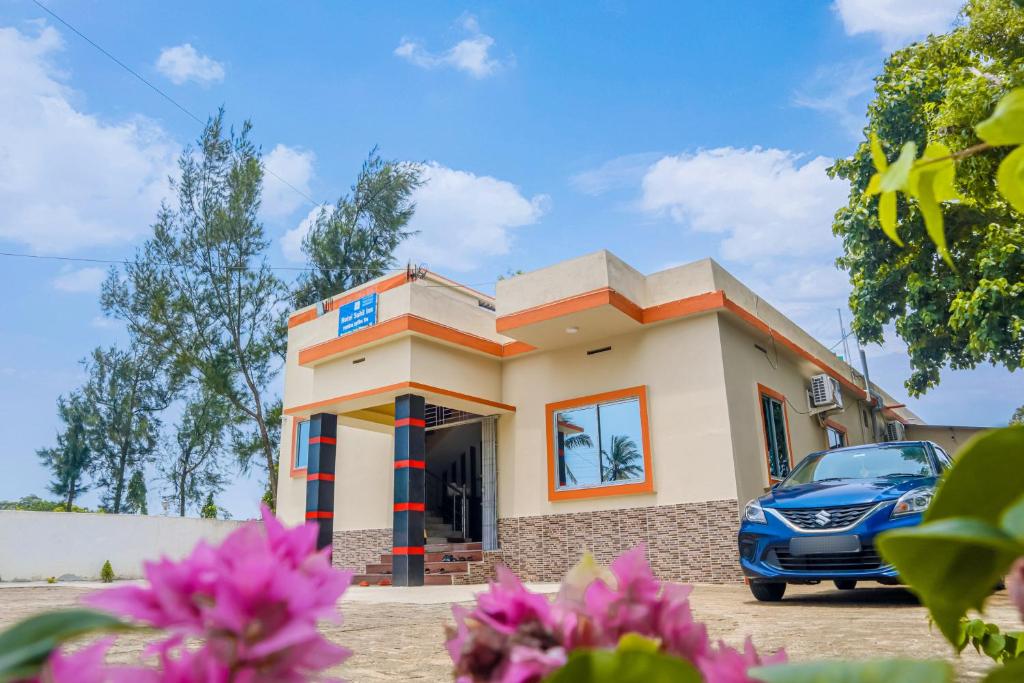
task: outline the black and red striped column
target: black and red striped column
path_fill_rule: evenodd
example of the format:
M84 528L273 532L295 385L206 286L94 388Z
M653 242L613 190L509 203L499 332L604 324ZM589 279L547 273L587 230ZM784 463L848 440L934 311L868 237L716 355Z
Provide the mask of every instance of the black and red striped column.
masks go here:
M404 395L395 398L393 544L393 586L422 586L424 581L425 456L426 452L424 411L426 402L422 396Z
M310 416L309 424L309 441L307 471L306 510L306 520L316 522L319 528L317 548L331 547L333 543L334 489L336 462L337 416L333 414L321 413Z

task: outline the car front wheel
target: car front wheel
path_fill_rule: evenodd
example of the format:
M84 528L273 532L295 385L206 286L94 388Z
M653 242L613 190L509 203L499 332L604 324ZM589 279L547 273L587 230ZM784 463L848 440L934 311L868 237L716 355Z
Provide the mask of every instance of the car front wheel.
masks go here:
M840 590L853 590L857 584L857 580L847 579L838 579L833 582L836 588Z
M780 601L784 596L786 589L786 583L750 582L750 588L751 592L758 601L767 602L773 602Z

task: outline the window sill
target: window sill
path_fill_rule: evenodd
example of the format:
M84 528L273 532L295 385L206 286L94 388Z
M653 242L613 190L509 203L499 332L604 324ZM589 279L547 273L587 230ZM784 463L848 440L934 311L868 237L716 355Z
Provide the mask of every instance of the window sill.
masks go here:
M561 490L549 490L548 500L554 502L561 501L599 498L628 495L647 494L654 492L653 480L633 483L600 486L589 488L584 488Z

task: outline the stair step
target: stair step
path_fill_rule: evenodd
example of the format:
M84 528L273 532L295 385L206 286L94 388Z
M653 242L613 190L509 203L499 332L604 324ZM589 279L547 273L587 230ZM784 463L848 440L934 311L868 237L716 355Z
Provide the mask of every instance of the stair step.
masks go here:
M478 542L454 542L446 544L428 544L425 549L426 553L439 552L450 552L482 550L482 543Z
M440 575L428 574L424 576L424 585L451 585L454 583L452 575Z
M425 563L424 567L427 572L440 574L443 573L464 573L468 572L468 562L451 562L434 561ZM390 562L382 563L370 564L366 566L365 573L376 575L390 575L393 570L393 566Z
M443 560L444 555L450 554L458 558L466 558L466 561L473 562L479 562L483 560L483 552L480 550L465 550L463 551L457 551L427 552L424 557L426 563L439 562ZM380 557L380 563L386 564L390 567L393 560L393 554L382 554Z
M393 579L391 575L375 574L360 574L353 577L353 585L357 586L363 581L367 582L371 586L379 586L382 580L389 582ZM424 577L424 585L449 585L453 584L453 575L449 574L426 574Z

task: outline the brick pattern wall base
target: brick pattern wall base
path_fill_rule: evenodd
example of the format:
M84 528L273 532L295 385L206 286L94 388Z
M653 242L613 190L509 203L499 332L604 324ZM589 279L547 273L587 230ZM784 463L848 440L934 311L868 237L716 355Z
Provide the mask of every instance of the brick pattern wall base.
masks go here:
M498 519L500 550L484 552L482 563L470 563L468 575L453 577L459 584L479 584L493 580L497 564L505 564L525 581L558 582L587 549L599 562L606 565L617 555L642 542L646 544L648 558L657 576L668 581L724 584L742 581L738 560L736 536L739 524L739 508L737 499L671 505ZM379 555L391 552L392 529L366 529L334 532L334 566L362 571L366 564L379 562Z
M525 581L558 582L587 549L592 552L598 562L607 565L617 555L642 542L646 544L648 558L656 575L661 579L678 582L731 583L743 581L739 565L736 536L739 525L738 500L731 499L615 510L499 519L499 551L485 554L485 568L502 562ZM472 574L474 579L488 580L494 577L482 567Z
M335 531L333 535L333 566L362 573L367 564L379 563L381 554L390 553L392 548L392 528L370 529Z

